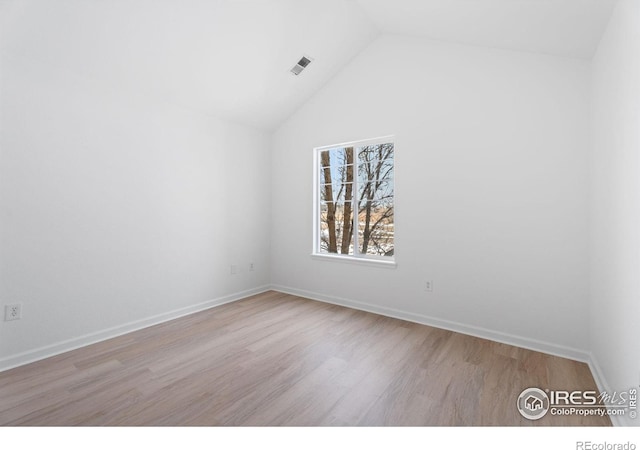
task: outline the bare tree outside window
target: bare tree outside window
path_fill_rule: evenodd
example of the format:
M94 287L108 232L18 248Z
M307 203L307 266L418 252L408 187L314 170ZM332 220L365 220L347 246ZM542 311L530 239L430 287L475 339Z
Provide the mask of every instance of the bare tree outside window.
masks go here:
M388 142L369 145L355 145L321 150L319 154L319 216L319 253L367 256L390 257L394 256L394 143Z

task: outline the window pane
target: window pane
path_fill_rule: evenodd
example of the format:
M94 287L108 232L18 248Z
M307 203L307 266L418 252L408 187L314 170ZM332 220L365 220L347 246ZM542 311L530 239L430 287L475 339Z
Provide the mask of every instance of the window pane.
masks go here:
M329 185L323 184L320 185L320 200L326 202L331 202L329 201L338 202L351 201L353 197L353 183L338 183Z
M393 180L388 180L384 181L374 181L361 183L358 188L358 200L361 204L366 201L387 202L393 202L394 194L394 189Z
M363 254L383 256L394 256L394 209L393 159L394 153L393 143L362 147L358 149L358 204L359 208L358 217L358 232L359 252Z
M320 253L332 253L353 254L353 212L352 201L338 203L326 202L320 202Z
M332 184L337 185L347 181L348 173L353 174L353 165L343 166L337 165L332 166L321 167L319 171L319 182L322 184ZM351 175L351 181L353 181L353 175Z
M364 201L360 203L358 218L358 233L359 251L363 254L385 256L393 256L394 252L394 216L393 199L380 202L372 201Z
M325 150L320 152L320 156L321 162L320 167L335 166L342 165L353 164L353 162L349 163L346 159L345 148L333 148L335 149Z
M320 153L319 195L320 201L320 252L327 253L353 254L353 207L352 203L354 194L354 158L353 147L329 149Z
M366 146L358 149L358 181L361 183L376 180L386 180L393 179L394 155L393 143L371 146Z

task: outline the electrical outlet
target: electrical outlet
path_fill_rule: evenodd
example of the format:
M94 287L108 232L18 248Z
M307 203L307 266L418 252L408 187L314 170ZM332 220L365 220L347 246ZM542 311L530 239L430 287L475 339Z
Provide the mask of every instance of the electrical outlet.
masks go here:
M254 271L255 267L253 262L250 262L249 265L249 271Z
M424 287L426 292L432 292L433 290L433 282L431 281L426 281Z
M236 266L235 264L230 266L230 273L233 275L237 274L237 264Z
M6 321L10 321L17 320L21 319L21 314L22 316L21 309L22 304L13 304L9 305L5 305L5 316L4 320Z

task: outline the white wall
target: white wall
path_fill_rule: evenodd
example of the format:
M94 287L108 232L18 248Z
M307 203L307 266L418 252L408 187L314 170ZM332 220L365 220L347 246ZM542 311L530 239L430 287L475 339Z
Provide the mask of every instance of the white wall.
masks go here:
M597 371L606 384L605 389L621 391L640 386L640 137L640 2L633 0L621 0L615 10L592 63L592 131L593 147L591 163L592 174L591 211L591 346Z
M6 51L2 54L0 157L0 303L23 303L23 320L0 323L0 369L134 327L202 307L202 303L223 298L268 284L269 224L267 220L269 207L268 138L265 134L93 81ZM239 274L230 276L230 263L239 264ZM255 272L248 272L248 262L255 262Z
M281 289L387 313L579 358L586 358L588 335L588 127L589 64L585 61L454 45L396 36L385 36L378 39L274 133L272 144L272 283ZM396 135L396 270L380 269L311 259L312 237L312 148L318 146L390 134ZM423 292L423 281L433 279L434 293Z

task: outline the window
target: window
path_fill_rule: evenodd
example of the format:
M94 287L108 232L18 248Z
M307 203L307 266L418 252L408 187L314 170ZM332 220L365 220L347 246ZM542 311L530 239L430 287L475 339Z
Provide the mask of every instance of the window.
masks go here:
M394 145L392 137L374 139L324 147L315 148L315 187L314 254L352 259L394 262Z

